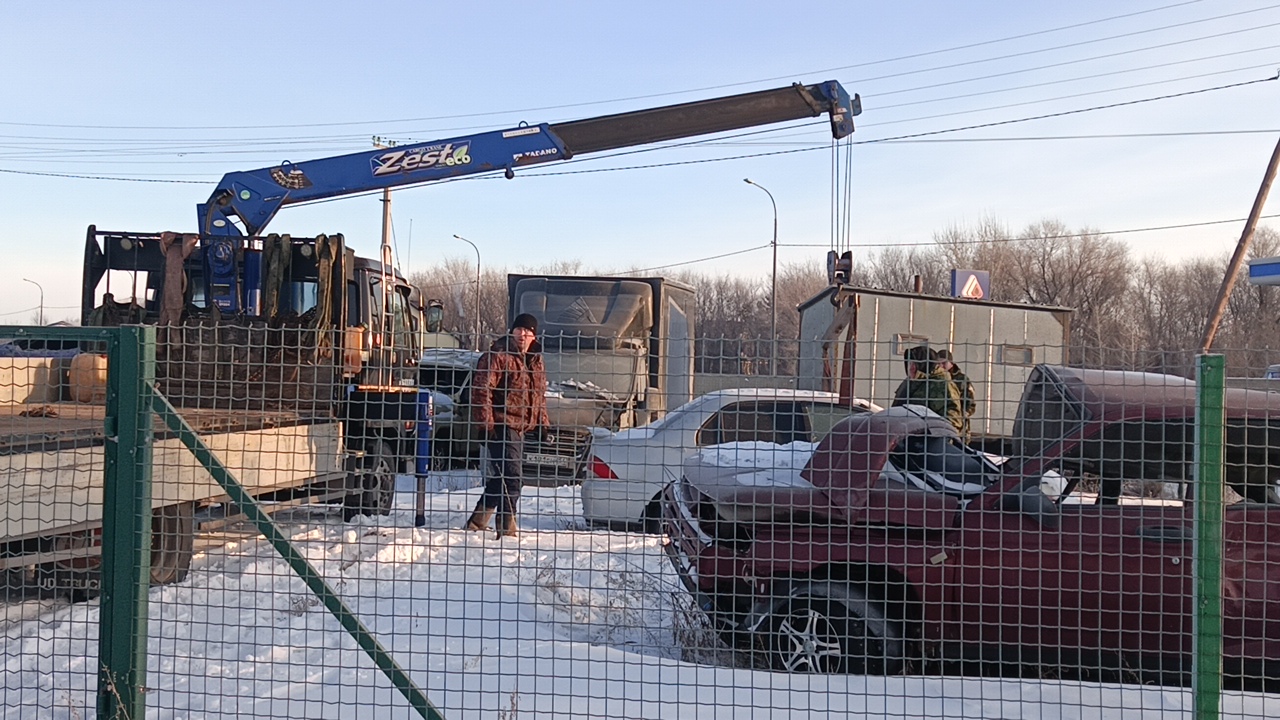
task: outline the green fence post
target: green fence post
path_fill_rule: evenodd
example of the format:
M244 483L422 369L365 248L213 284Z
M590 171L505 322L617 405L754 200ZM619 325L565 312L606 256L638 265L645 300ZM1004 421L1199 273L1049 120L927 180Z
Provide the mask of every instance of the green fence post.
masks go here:
M1193 668L1192 687L1195 719L1200 720L1218 719L1222 684L1222 625L1221 564L1222 556L1225 363L1224 355L1198 355L1197 374L1195 520L1193 619Z
M120 327L109 340L105 432L101 588L99 634L99 670L97 704L99 720L139 720L144 716L147 626L147 597L150 575L151 452L152 428L149 392L154 379L155 355L155 331L152 327Z

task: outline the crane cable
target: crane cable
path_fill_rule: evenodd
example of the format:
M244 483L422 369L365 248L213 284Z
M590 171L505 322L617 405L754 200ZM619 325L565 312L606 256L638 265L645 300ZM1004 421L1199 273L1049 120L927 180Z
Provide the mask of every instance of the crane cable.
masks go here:
M839 140L833 139L831 145L831 236L829 250L838 256L851 248L852 204L852 182L853 178L852 157L853 144L850 136Z

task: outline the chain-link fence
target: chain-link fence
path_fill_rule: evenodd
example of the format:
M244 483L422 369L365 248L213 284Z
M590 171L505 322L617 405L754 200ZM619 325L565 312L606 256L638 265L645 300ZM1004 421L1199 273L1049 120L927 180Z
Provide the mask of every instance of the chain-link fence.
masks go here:
M1046 344L1028 320L996 338L990 314L974 342L957 321L931 334L883 315L871 337L824 332L772 343L659 336L642 343L538 334L539 362L501 338L497 354L447 348L423 351L414 382L356 374L378 360L373 341L352 353L307 327L182 327L0 332L15 339L1 359L4 588L0 718L727 717L1273 717L1279 712L1280 624L1280 401L1262 364L1243 369L1239 354L1179 360L1176 374L1156 374L1142 357ZM548 387L521 385L543 371Z

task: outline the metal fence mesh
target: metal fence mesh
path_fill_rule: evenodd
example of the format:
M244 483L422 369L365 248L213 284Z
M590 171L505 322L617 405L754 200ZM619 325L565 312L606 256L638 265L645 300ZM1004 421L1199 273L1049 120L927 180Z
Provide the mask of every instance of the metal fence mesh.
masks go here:
M444 717L1190 717L1206 691L1223 718L1280 716L1280 471L1280 379L1265 379L1265 357L1226 350L1222 506L1201 514L1197 466L1195 358L1156 367L1142 354L1021 342L971 343L909 333L858 343L699 339L674 367L657 367L648 348L616 353L582 341L547 350L549 429L524 434L514 535L498 536L497 516L474 516L495 450L472 407L477 351L425 350L415 385L360 385L344 375L347 358L307 327L158 328L155 386L388 654L381 661L263 535L161 416L152 419L149 535L152 585L144 597L146 718L349 718L422 716L386 664L398 665ZM108 374L117 371L79 337L65 351L23 342L0 359L3 603L0 666L3 718L90 718L98 712L103 462ZM1204 551L1220 569L1222 696L1192 685ZM417 404L430 396L434 409L429 456L419 456Z

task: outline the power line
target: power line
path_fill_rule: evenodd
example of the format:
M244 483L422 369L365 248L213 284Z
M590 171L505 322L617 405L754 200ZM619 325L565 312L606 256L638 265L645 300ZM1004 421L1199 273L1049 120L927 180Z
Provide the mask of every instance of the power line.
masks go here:
M1211 131L1182 131L1135 133L1114 133L1063 135L986 137L980 138L934 138L885 141L885 144L994 142L1045 141L1104 139L1128 139L1178 137L1271 134L1280 133L1280 128L1270 129L1225 130ZM811 142L796 141L792 142L716 142L707 144L719 146L780 146L789 145L815 148L823 144Z
M850 141L851 145L866 145L954 132L1013 124L1120 107L1240 87L1279 79L1278 75L1272 77L1166 95L1041 115L954 128L860 141ZM609 168L537 172L525 174L533 177L592 173L700 164L808 152L825 148L816 146L724 157ZM597 160L651 150L646 149L593 158L587 158L582 160Z
M111 130L244 130L377 125L484 117L566 109L667 97L746 86L789 79L795 76L850 70L937 55L1022 39L1114 21L1193 4L1200 0L1190 0L1145 10L1121 14L1084 22L963 45L795 74L671 91L584 102L506 110L410 118L314 123L246 125L174 126L103 125L0 122L0 126ZM1187 21L1084 41L971 61L864 79L864 82L1019 57L1182 27L1274 9L1280 4Z
M1280 73L1271 77L1157 96L1015 119L859 141L849 141L853 145L887 143L955 132L1014 124L1140 104L1241 87L1280 79ZM808 152L822 148L814 146L743 155L607 168L533 172L522 173L528 177L537 177L594 173L691 165ZM0 168L0 173L81 179L182 184L206 184L211 181L169 180L153 178L137 178L28 171ZM707 140L696 140L686 143L631 150L610 154L570 160L566 163L592 162L645 152L668 149L686 144L706 144ZM448 182L488 179L498 176L495 171L479 175L451 178L435 181L436 185ZM382 191L377 190L364 193L356 193L302 204L316 204L359 197ZM770 132L766 130L743 133L732 137L742 137Z
M0 158L17 159L33 156L45 162L84 162L82 155L89 154L104 158L107 154L128 156L147 155L155 156L176 154L182 157L193 155L224 156L262 154L272 149L266 140L249 142L223 140L194 145L181 143L134 149L110 148L58 148L27 145L0 145L0 149L9 149L20 152L0 153ZM1138 72L1273 49L1280 45L1265 47L1169 62L1096 74L910 102L878 106L880 110L955 100ZM868 128L1031 105L1176 82L1274 66L1270 64L1260 64L1169 79L1022 102L867 124L861 127ZM286 140L275 144L301 144L317 152L332 150L358 152L355 148L346 145L336 146L329 142L334 139L352 143L357 141L350 136L318 137L314 140ZM174 140L146 141L124 139L110 141L130 144L163 142L174 143ZM167 164L169 160L135 162L131 164ZM98 140L67 138L67 142L103 142ZM717 144L706 140L695 140L685 144ZM763 134L782 131L774 128L755 132ZM263 145L262 149L244 149L255 144ZM115 164L130 164L126 161L113 159ZM219 148L212 150L199 150L200 146ZM22 138L27 136L0 136L0 138ZM59 138L30 138L34 139L55 140Z
M877 110L885 110L931 103L952 101L1021 90L1034 89L1050 86L1146 71L1162 69L1175 66L1220 59L1280 48L1280 44L1262 47L1166 62L1156 64L1073 77L989 90L901 103L875 106ZM1170 80L1156 81L1148 84L1154 84L1180 81L1217 74L1261 67L1275 67L1275 62L1261 65L1190 76L1183 76ZM996 77L995 75L982 78L975 78L919 88L926 89ZM909 89L887 93L877 93L875 97L912 91L916 89ZM1042 66L1021 72L1050 68L1055 66ZM1104 92L1130 88L1126 87L1094 92ZM1128 87L1140 87L1144 85Z
M651 272L659 270L695 264L753 252L769 248L771 244L765 244L759 246L688 260L640 269L635 269L600 271L592 271L594 275L625 275ZM434 287L460 287L474 284L475 280L463 281L436 284ZM498 284L500 280L484 280L481 284L494 285Z
M28 312L35 312L39 310L41 306L36 306L22 310L5 312L0 312L0 316L16 315ZM46 310L75 309L79 309L79 306L50 306L46 305L42 307Z
M885 247L911 247L957 245L977 245L993 243L1010 243L1037 240L1069 239L1080 237L1095 237L1183 229L1244 222L1245 218L1231 219L1125 229L1104 231L1084 231L1060 235L1022 236L971 240L927 241L892 243L852 243L856 247L868 248ZM806 243L779 244L785 247L828 247L828 244ZM1261 215L1260 219L1280 218L1280 213L1268 215Z
M1209 77L1265 68L1275 68L1275 64L1269 63L1235 68L1201 74L1118 87L1057 96L1053 97L977 108L912 117L877 123L865 123L860 126L864 129L875 127L896 126L907 123L966 115L971 115L998 110L1037 105L1068 99L1074 99L1128 90L1167 84L1193 79Z
M1271 77L1165 95L1059 112L1010 120L998 121L942 130L930 131L863 141L854 141L853 144L869 144L968 130L1005 125L1029 121L1061 117L1099 110L1121 107L1168 99L1183 97L1220 90L1237 88L1280 79L1280 73Z
M992 138L939 138L894 140L884 141L888 144L909 143L948 143L973 142L1049 141L1096 139L1120 139L1234 135L1263 134L1280 134L1280 128L1260 130L1205 131L1094 134L1082 135L1036 136Z
M862 128L898 125L903 123L936 118L971 114L1082 97L1093 95L1145 87L1254 69L1274 67L1271 63L1223 71L1219 71L1169 80L1156 81L1103 90L1059 96L1032 101L980 108L957 112L878 123L860 124ZM801 134L790 132L797 127L814 127L826 124L822 120L784 128L770 128L745 132L713 139L698 139L677 143L671 143L656 147L639 148L610 154L607 158L684 146L750 145L754 143L741 143L727 142L738 138L761 135L773 135L777 137L787 137ZM816 147L829 147L830 141L806 144ZM856 141L855 144L863 144L867 142L880 142L878 139L869 141ZM781 143L772 142L759 144L777 145L799 143ZM1220 89L1232 86L1221 86L1213 89Z
M771 247L770 243L758 246L749 248L696 259L667 264L640 269L635 269L616 272L610 274L646 273L658 270L694 264L727 257L744 254L764 249Z
M128 182L183 184L198 184L207 185L211 181L204 181L149 178L140 178L113 176L104 176L19 170L0 168L0 173L34 176L54 177L76 179L119 181Z
M868 78L860 78L858 82L870 82L963 67L1038 54L1157 32L1209 21L1273 9L1280 6L1272 5L1262 8L1258 8L1209 18L1136 31L1100 38L999 56L968 61L947 65L901 72ZM1270 27L1279 23L1273 23L1268 25L1254 26L1151 46L1047 65L1039 67L985 76L976 79L988 79L1038 69L1045 69L1097 59L1116 57L1148 50L1175 46L1207 39L1212 39ZM916 88L912 90L929 88L969 81L963 80ZM894 94L907 91L901 90L882 94Z
M852 243L851 247L865 248L942 246L949 245L975 245L991 243L1009 243L1041 240L1068 239L1082 237L1095 237L1191 228L1244 222L1244 218L1230 219L1103 231L1084 231L1061 235L1047 235L948 241L944 242L932 241L888 243ZM685 261L639 269L592 272L607 275L624 275L634 273L642 273L695 264L770 248L770 243L753 247ZM779 243L779 247L814 248L830 248L829 243ZM472 280L447 283L439 283L436 287L459 287L474 284ZM500 285L500 279L482 281L487 285ZM1260 216L1264 219L1280 218L1280 213Z
M1256 65L1131 85L1028 101L897 120L880 123L870 123L862 125L864 129L872 127L890 126L909 122L985 112L1070 99L1153 86L1274 66L1273 64ZM710 146L740 144L724 141L746 136L773 134L788 132L795 126L784 128L769 128L732 135L713 140L697 139L676 143L668 143L656 147L640 148L612 154L604 157L615 157L623 155L687 146ZM57 163L64 162L83 163L84 159L75 154L87 152L100 153L113 152L109 150L84 150L40 148L29 147L24 149L70 153L70 157L58 157L42 151L38 155L40 160L47 163ZM1013 90L1035 87L1035 85L1009 88L896 105L885 106L880 109L987 95ZM178 155L202 155L219 156L253 154L261 154L267 150L253 150L183 151ZM169 164L172 160L148 161L130 161L117 159L112 161L116 165L135 164ZM1127 70L1093 76L1072 78L1042 84L1056 84L1102 76L1131 72ZM1139 70L1155 68L1213 58L1199 58L1185 61L1179 61L1137 69ZM22 159L24 155L9 153L0 153L0 159ZM142 153L154 155L167 154L156 148ZM823 123L809 122L798 127L816 126ZM126 155L135 155L135 152L115 150ZM783 143L768 143L775 146ZM211 160L205 164L218 162ZM825 148L827 143L820 144ZM317 150L326 149L320 146ZM188 166L194 163L186 162Z

